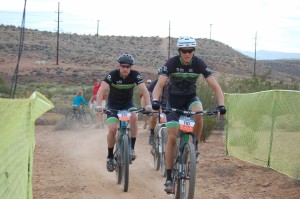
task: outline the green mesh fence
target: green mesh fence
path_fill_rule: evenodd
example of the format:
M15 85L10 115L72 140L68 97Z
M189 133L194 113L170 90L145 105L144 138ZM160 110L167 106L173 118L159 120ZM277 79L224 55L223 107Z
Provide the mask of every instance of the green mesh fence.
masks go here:
M225 94L225 104L228 111L226 115L227 122L226 129L226 150L227 154L238 158L242 160L263 166L269 167L296 179L300 179L300 120L300 91L274 90L245 94Z
M41 116L44 113L54 107L52 103L41 94L37 92L33 93L29 99L6 99L0 98L0 117L1 115L0 124L0 199L32 199L32 173L34 144L34 128L35 120Z

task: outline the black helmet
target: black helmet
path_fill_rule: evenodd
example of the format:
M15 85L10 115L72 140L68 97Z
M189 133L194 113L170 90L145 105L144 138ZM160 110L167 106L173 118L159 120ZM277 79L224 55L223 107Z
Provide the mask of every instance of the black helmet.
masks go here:
M124 54L118 57L118 62L121 64L129 64L130 66L134 64L135 62L133 56L132 56L129 54Z

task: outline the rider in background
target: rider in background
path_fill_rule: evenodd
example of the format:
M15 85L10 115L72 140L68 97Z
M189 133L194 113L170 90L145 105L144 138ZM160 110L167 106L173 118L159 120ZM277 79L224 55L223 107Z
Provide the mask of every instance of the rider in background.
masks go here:
M94 87L93 89L93 93L92 97L91 97L89 102L93 105L93 109L94 108L97 106L96 97L98 91L101 85L101 83L97 78L93 78L93 83ZM104 128L104 120L103 113L99 113L98 112L94 113L96 114L97 121L96 122L96 128L99 129L101 125L102 128ZM103 96L103 97L101 106L105 108L106 106L106 95Z
M117 68L107 74L100 87L97 94L97 104L102 104L103 95L109 91L107 102L107 109L126 110L132 110L136 109L135 105L133 101L133 93L135 85L136 85L145 98L146 104L144 108L146 112L151 112L152 110L150 98L147 88L142 78L141 74L138 71L130 69L135 62L134 59L131 55L127 54L122 54L118 59L119 64ZM114 171L113 151L116 140L115 139L119 123L117 113L114 113L107 116L106 124L108 125L107 143L108 145L107 170L111 172ZM130 155L133 160L137 157L134 149L137 135L137 113L132 112L130 120L131 138L131 148ZM105 107L97 106L95 110L101 112Z
M196 48L196 40L191 37L180 37L177 42L178 54L167 61L163 67L157 83L152 94L153 98L152 106L154 110L159 110L160 106L159 97L164 86L169 80L169 96L167 106L168 108L184 109L194 111L202 111L203 109L202 104L196 94L196 82L199 76L202 74L206 81L213 91L216 97L218 107L217 107L221 115L225 114L226 110L224 104L224 98L222 90L212 73L203 60L194 55L194 52ZM175 114L168 114L167 117L168 141L166 147L166 162L167 176L164 190L168 193L172 193L173 189L172 180L172 169L174 158L174 153L179 126L178 121L179 117ZM203 126L203 121L201 115L195 115L194 118L195 122L196 144L195 148L198 149L198 143L200 139Z
M88 106L88 104L85 100L83 96L83 92L84 91L81 90L77 91L77 92L73 100L72 105L73 110L77 110L78 111L80 115L82 115L82 111L80 107L82 103L83 104L87 106Z
M154 139L154 130L157 122L158 114L154 113L150 118L149 125L149 145L153 145ZM159 101L160 101L162 106L166 106L168 98L168 82L163 88L162 94L160 96ZM152 99L152 93L157 83L158 79L156 79L156 80L152 82L148 89L150 95L151 101ZM158 71L158 75L162 74L161 73L161 68L159 68Z

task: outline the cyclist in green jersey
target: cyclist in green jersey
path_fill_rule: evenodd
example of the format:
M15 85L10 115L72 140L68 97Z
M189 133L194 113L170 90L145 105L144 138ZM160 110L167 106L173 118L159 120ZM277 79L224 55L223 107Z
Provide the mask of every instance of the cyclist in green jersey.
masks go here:
M151 103L149 93L140 73L138 71L131 69L135 62L133 56L128 54L122 54L118 59L119 64L117 68L109 72L106 76L102 82L97 94L97 106L102 104L103 95L109 92L107 99L107 108L110 109L122 110L126 109L127 110L136 109L133 100L133 93L135 85L136 85L145 98L145 111L150 112L152 111ZM118 117L116 113L108 115L107 116L106 124L108 125L107 143L108 145L107 170L111 172L114 170L113 153L114 146L116 141L115 138L117 130L119 123ZM135 145L137 134L137 117L136 113L132 112L129 124L130 124L131 136L131 156L133 161L136 157L135 149ZM98 106L94 109L100 113L104 107Z
M152 94L153 99L152 106L153 110L158 110L160 107L160 103L158 100L164 86L169 80L169 96L167 104L168 108L184 109L194 111L202 111L203 109L202 104L196 94L196 82L201 73L215 94L220 114L225 114L226 110L224 104L224 98L222 90L212 73L203 60L194 55L196 44L196 40L191 37L180 37L177 42L177 46L179 54L169 59L162 68L162 71ZM175 114L168 114L167 117L168 140L166 148L166 161L167 177L165 185L165 191L168 193L172 193L173 188L172 181L172 165L175 157L173 157L176 144L176 139L178 132L178 116ZM194 117L195 122L196 144L196 150L200 139L203 126L202 116L198 115Z

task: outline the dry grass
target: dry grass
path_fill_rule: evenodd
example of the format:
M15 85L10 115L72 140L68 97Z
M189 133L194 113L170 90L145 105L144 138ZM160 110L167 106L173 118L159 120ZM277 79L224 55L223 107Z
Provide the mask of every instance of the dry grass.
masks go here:
M114 68L116 64L116 58L123 53L131 53L136 59L136 65L133 67L140 71L145 79L152 79L156 78L156 70L164 64L168 57L168 38L154 37L134 37L112 36L104 36L65 34L60 35L58 56L57 58L57 37L56 33L33 30L25 30L25 36L23 53L19 67L19 82L24 84L32 82L56 82L60 84L77 84L75 85L87 84L89 79L95 76L103 78L106 73ZM253 60L236 51L227 45L217 41L206 39L197 38L198 47L195 54L203 58L210 68L218 74L225 74L230 77L250 77L253 73ZM19 41L20 29L12 26L6 26L0 25L0 68L1 70L0 74L5 80L9 82L16 66L19 46ZM275 80L282 80L299 79L299 75L292 73L296 70L297 64L291 67L287 67L288 71L282 71L282 66L280 72L274 71L280 67L274 68L271 75L268 78ZM257 62L256 74L259 75L265 74L270 68L266 63L261 62ZM170 56L177 54L176 45L177 38L171 38L170 51ZM279 64L284 65L283 61ZM58 58L58 66L56 63Z
M64 115L50 112L48 112L44 114L36 120L36 125L55 125L64 119L65 116Z

